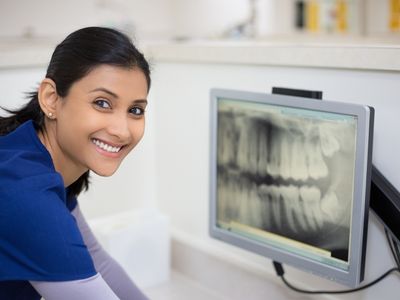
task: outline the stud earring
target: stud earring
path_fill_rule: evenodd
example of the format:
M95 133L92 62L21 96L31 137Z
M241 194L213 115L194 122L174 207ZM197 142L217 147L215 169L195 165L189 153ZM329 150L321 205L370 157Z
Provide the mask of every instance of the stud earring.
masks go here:
M49 111L48 116L51 120L53 118L53 114L50 112Z

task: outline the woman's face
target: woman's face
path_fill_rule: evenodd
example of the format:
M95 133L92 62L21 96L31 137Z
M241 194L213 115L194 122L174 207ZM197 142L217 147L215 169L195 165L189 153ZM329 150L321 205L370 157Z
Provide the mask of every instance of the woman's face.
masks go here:
M137 68L128 69L112 66L102 65L93 70L89 74L73 84L67 96L57 101L56 112L56 123L55 134L58 150L56 154L56 168L63 170L69 169L83 173L89 169L101 176L110 176L116 171L122 161L141 139L144 133L145 121L144 113L147 103L147 93L148 89L145 76L141 70Z

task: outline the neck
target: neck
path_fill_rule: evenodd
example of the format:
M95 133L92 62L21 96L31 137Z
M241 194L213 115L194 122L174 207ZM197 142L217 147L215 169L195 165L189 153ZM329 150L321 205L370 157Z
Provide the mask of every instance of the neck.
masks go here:
M51 126L45 126L44 131L39 131L38 136L40 140L50 154L52 159L55 170L60 173L62 177L64 182L64 186L67 187L77 180L79 177L87 171L68 160L57 142L55 132L55 126L47 124Z

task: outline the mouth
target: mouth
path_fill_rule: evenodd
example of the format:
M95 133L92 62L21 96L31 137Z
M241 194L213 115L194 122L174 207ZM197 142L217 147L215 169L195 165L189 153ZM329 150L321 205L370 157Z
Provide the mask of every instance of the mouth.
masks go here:
M99 148L104 151L108 153L119 153L124 146L125 145L112 145L109 143L93 138L91 140L93 144L94 144Z

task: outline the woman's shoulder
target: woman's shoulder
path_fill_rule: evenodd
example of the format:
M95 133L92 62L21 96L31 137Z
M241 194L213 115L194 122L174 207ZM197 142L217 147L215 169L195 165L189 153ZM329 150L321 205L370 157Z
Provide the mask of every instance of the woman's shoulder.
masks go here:
M50 156L44 146L41 144L33 126L32 122L26 122L9 134L0 138L0 200L0 211L8 211L15 210L13 214L18 214L30 210L34 211L42 207L49 208L60 205L65 207L66 198L63 180L60 174L55 170Z
M9 185L18 184L22 181L29 179L34 180L34 177L39 177L43 181L43 174L50 174L49 178L56 173L50 155L39 139L31 121L29 121L19 126L17 129L4 136L0 136L0 182L5 183Z
M27 123L22 125L10 134L0 137L0 249L0 260L5 268L0 268L0 280L73 280L79 278L84 278L95 273L91 259L81 237L78 227L66 204L66 192L61 175L55 170L49 154L38 138L32 124Z

